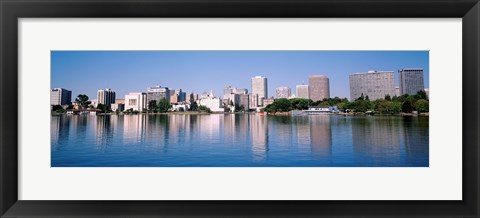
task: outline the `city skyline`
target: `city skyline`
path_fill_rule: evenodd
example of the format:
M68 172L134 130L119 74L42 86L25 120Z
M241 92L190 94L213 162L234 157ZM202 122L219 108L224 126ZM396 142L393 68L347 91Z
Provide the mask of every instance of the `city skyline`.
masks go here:
M222 97L225 86L245 88L252 92L250 83L253 76L265 76L268 80L268 97L275 97L277 87L288 87L295 90L296 85L309 84L309 76L318 74L327 76L330 80L330 97L350 98L349 83L349 74L374 70L395 71L395 86L399 86L398 77L398 70L404 68L422 68L424 73L424 82L425 88L429 88L428 51L52 51L51 69L52 69L51 87L61 87L72 91L72 101L79 94L85 94L94 100L98 90L109 88L116 92L119 99L131 92L146 92L147 88L158 85L172 89L181 89L187 93L194 92L198 94L208 91L213 90L215 96Z

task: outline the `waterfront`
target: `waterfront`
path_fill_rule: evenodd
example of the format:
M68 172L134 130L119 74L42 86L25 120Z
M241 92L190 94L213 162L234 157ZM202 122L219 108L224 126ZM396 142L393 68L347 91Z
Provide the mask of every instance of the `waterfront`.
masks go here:
M181 114L147 115L143 114L133 115L73 116L65 115L51 116L51 167L108 167L112 166L127 167L269 167L399 167L407 166L429 167L429 117L379 116L347 116L325 115L295 116L265 116L245 113L247 114L211 114L197 115Z

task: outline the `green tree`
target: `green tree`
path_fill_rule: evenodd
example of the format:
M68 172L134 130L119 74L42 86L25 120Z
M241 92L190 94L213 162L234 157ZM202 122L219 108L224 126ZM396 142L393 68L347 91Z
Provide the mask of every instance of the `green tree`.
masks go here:
M424 99L421 99L416 102L415 107L418 112L428 112L429 110L429 101L428 101Z
M303 110L308 109L309 104L310 105L313 105L313 101L309 99L297 98L292 98L294 99L289 99L291 105L291 109L296 110Z
M392 102L391 101L380 99L378 99L374 101L374 105L375 111L380 113L385 114L391 113Z
M410 101L405 101L402 105L402 112L406 113L410 113L414 110L413 109L412 105Z
M427 97L426 92L423 90L419 90L421 91L418 91L416 95L416 99L425 99L426 101Z
M168 100L164 98L162 98L158 103L157 107L157 111L163 113L167 112L171 107L171 106Z
M279 98L281 99L277 99L271 104L275 105L276 109L280 112L286 112L290 111L292 106L289 100L284 98Z
M210 108L209 108L205 106L202 105L198 106L198 108L199 111L204 111L210 113L211 112Z
M197 111L198 110L198 106L196 102L195 101L191 103L190 108L191 111Z
M365 98L363 93L361 93L361 96L355 100L365 100Z
M275 114L277 111L276 104L271 104L269 105L268 105L264 108L262 109L264 112L271 113Z
M397 101L393 101L391 104L391 108L390 109L391 113L396 114L400 113L401 111L402 113L402 103Z
M60 105L55 105L53 106L52 107L52 112L60 113L64 113L67 111Z
M390 101L392 100L390 95L386 94L388 95L385 95L385 100Z
M326 101L324 101L319 104L319 106L331 106L331 105L328 100Z
M87 95L83 94L79 94L75 100L76 104L77 102L81 108L82 109L86 108L90 103L91 105L91 101L89 101L89 97Z
M100 109L102 113L106 113L108 109L106 105L99 103L97 105L97 109Z
M148 103L148 110L152 112L157 112L157 105L156 100L150 100Z
M343 111L346 109L344 108L347 103L341 102L334 105L337 106L338 109Z

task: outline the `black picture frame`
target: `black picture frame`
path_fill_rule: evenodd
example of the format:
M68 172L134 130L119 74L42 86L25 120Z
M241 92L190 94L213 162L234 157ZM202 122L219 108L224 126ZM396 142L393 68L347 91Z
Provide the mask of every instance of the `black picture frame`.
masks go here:
M129 0L110 1L78 0L0 0L1 37L0 50L1 54L0 93L0 217L268 217L336 217L340 216L363 217L379 216L386 217L479 217L479 164L478 133L479 104L478 95L479 73L480 5L477 0L290 0L145 0L141 1ZM383 18L397 17L420 18L462 18L462 65L463 151L463 200L459 201L22 201L18 200L18 99L18 18L56 18L58 17L78 18L157 17L211 17L215 18L238 17L281 18L306 17L360 17Z

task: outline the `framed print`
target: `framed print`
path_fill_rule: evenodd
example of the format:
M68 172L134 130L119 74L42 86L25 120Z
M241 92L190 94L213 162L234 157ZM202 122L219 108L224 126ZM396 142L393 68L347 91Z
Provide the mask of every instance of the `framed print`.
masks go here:
M1 130L0 217L88 217L276 216L387 216L443 216L478 217L478 51L479 5L477 0L460 1L428 0L407 1L336 1L324 0L302 1L145 1L1 1Z

